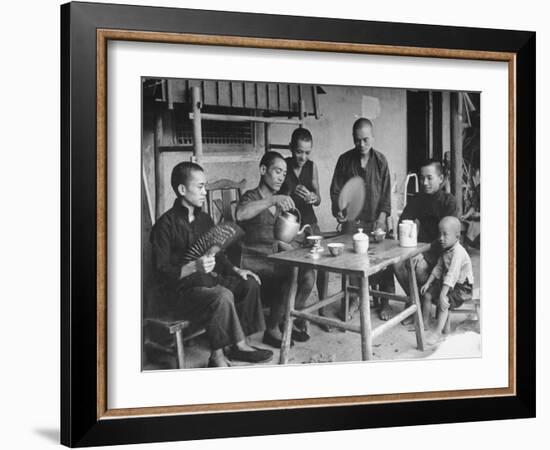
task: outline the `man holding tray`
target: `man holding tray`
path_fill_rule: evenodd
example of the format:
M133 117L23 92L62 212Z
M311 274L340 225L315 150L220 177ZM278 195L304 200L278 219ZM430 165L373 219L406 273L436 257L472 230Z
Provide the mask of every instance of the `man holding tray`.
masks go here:
M355 147L341 155L337 161L330 189L333 215L342 226L343 232L348 235L357 232L358 228L363 228L368 234L377 229L386 230L386 217L391 214L391 202L390 173L386 157L380 152L373 148L374 140L374 130L372 122L365 118L358 118L353 125L352 134ZM345 211L341 211L339 205L339 195L346 182L355 177L360 177L364 180L365 200L363 207L357 218L353 220L348 220L345 215ZM382 291L395 292L393 272L389 269L371 278L372 284L379 284ZM393 311L387 299L381 299L379 315L382 320L387 320L391 318ZM354 299L350 309L350 314L357 310L358 306L357 299Z

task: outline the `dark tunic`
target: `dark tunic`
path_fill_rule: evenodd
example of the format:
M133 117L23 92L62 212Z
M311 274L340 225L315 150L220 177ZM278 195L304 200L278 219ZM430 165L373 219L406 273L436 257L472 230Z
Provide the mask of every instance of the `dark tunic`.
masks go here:
M405 220L419 220L420 226L418 236L418 241L432 243L432 249L424 254L429 264L435 264L441 251L438 241L439 235L439 223L442 218L448 216L458 217L456 201L455 196L441 190L433 194L419 193L410 199L407 204L400 217L400 221Z
M153 296L146 301L158 304L146 309L169 316L172 320L190 320L204 326L212 349L217 349L243 340L245 336L265 329L259 286L252 278L244 280L233 273L233 267L223 252L217 253L215 273L205 274L195 273L183 279L179 278L182 267L185 263L183 256L188 248L204 233L214 225L212 219L199 208L195 208L195 220L189 224L188 211L177 198L172 208L160 217L152 229L150 238L153 254L153 264L157 285L146 296Z
M279 213L279 208L273 214L268 208L250 219L238 223L245 232L241 257L242 267L256 272L262 280L261 292L263 301L268 304L283 301L283 287L288 281L291 271L283 265L276 264L265 257L278 251L277 242L274 237L274 225ZM256 201L264 198L259 187L246 192L241 198L241 204L245 204L251 201Z
M420 193L414 196L409 200L400 217L400 221L405 220L420 220L420 226L418 238L419 242L431 242L439 238L439 223L442 218L448 216L458 217L457 205L455 197L451 194L439 190L439 191L433 194Z
M239 222L239 224L245 232L243 240L246 247L256 250L257 252L265 255L272 254L276 249L276 242L274 236L274 225L280 211L278 207L273 214L269 208L262 211L254 217L244 221ZM261 200L264 198L258 187L244 193L240 201L241 205L253 201Z
M376 221L380 213L384 212L389 216L391 212L391 197L390 174L388 164L384 155L374 149L370 149L370 155L366 166L363 170L361 166L361 152L354 148L341 155L338 160L335 169L330 189L333 216L335 216L339 213L338 200L340 192L347 181L353 177L358 176L364 179L366 196L363 209L357 219L363 222L372 222Z
M302 168L302 169L298 178L294 170L296 167L295 160L292 156L285 159L288 168L285 180L279 192L281 194L290 196L295 203L296 207L300 212L302 220L301 224L308 224L312 225L317 224L317 219L314 210L313 205L307 203L295 193L295 189L299 185L306 187L309 191L314 192L313 183L314 163L310 160L307 161Z
M215 225L209 215L204 212L199 208L194 208L195 220L189 224L188 215L188 210L177 198L172 208L163 214L156 222L151 232L150 239L153 255L153 266L157 282L166 286L175 292L180 292L193 287L200 286L213 287L216 283L216 276L209 274L196 273L180 280L181 268L185 262L184 255L187 249L203 234ZM220 252L216 257L216 265L215 272L222 274L231 274L233 265L229 262L224 253Z

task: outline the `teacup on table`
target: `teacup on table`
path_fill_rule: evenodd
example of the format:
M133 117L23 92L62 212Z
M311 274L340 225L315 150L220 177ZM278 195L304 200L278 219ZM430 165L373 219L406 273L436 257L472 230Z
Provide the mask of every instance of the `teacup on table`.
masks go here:
M331 255L334 256L338 256L343 253L344 248L344 244L342 243L328 243L327 246Z
M321 252L323 251L321 244L323 237L318 235L313 235L315 236L308 236L307 239L308 242L311 246L310 250L310 254L315 258L319 257Z
M310 235L312 236L307 236L307 240L311 246L318 248L323 238L322 236L318 235Z
M378 242L382 242L385 238L386 234L386 232L380 229L373 231L371 234L375 242L380 243Z

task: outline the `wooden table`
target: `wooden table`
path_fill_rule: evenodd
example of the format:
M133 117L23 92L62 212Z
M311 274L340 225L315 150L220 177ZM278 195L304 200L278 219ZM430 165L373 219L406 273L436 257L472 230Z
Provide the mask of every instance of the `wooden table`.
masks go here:
M414 314L417 344L420 350L424 351L424 329L415 272L411 258L429 249L430 245L425 243L418 243L417 247L407 248L400 247L398 241L387 239L379 243L370 242L368 254L358 254L353 251L352 236L339 236L322 241L324 250L317 258L313 258L308 248L302 248L285 251L268 256L275 262L292 266L291 284L287 296L286 320L280 356L280 364L287 364L289 356L291 335L294 318L300 318L322 325L327 325L361 334L362 360L372 360L373 350L372 343L374 339L406 318ZM299 267L310 268L359 277L361 281L358 288L345 288L336 294L326 297L326 293L320 293L320 301L301 310L295 310L295 300ZM409 285L410 297L370 289L368 277L392 265L406 260L410 280ZM360 327L338 320L311 313L347 296L348 289L357 289L360 294ZM373 330L370 315L370 294L374 296L404 302L410 305L398 314ZM336 257L330 255L327 244L337 242L345 244L343 253Z

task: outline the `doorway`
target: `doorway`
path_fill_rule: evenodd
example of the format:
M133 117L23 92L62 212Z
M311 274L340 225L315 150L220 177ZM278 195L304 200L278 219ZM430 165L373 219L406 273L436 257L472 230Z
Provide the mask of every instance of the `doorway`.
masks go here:
M442 96L441 92L426 91L416 91L408 90L407 95L407 173L418 172L420 166L424 160L431 158L441 161L442 157Z

